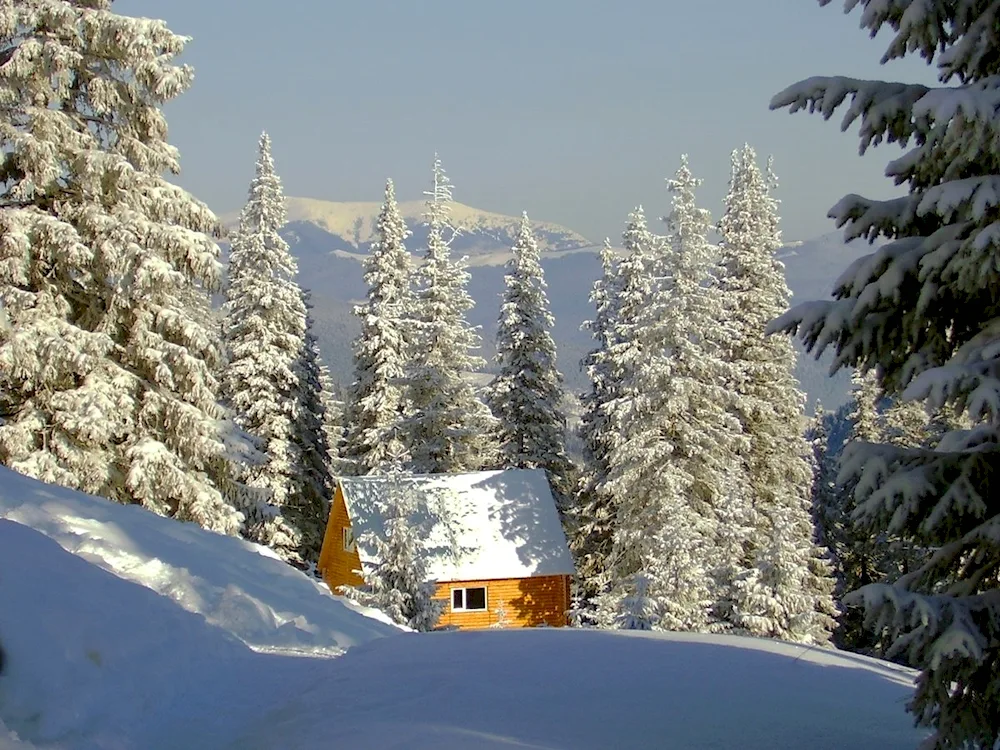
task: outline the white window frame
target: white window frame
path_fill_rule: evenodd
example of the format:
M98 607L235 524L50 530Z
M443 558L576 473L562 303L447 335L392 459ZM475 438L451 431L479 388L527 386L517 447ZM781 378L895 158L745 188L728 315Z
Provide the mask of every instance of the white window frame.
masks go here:
M449 602L452 612L489 612L489 597L488 586L482 586L455 587L450 589L450 597ZM484 592L484 608L469 609L465 605L468 599L467 591L471 589L482 589ZM454 591L462 591L463 606L459 608L454 607Z
M346 526L342 528L342 545L345 552L353 552L356 547L352 526Z

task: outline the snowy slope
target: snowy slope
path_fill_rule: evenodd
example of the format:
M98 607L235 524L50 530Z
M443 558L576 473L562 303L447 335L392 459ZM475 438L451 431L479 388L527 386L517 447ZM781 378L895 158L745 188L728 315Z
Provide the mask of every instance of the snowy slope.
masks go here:
M780 249L776 256L785 264L787 284L793 292L793 304L810 300L830 298L836 279L859 257L872 252L884 243L881 238L871 245L864 240L855 240L849 243L844 242L842 231L838 230L804 241L790 242Z
M0 640L7 655L5 670L0 676L0 722L36 747L81 748L149 748L170 746L157 738L171 736L180 740L176 747L196 747L187 738L223 739L232 729L231 719L218 716L219 699L261 703L253 696L259 689L269 692L261 677L264 655L254 653L230 633L139 584L132 583L66 551L42 533L5 519L0 521L0 609ZM4 735L0 732L0 749L4 748ZM184 724L179 738L176 723Z
M180 608L196 614L255 649L273 651L307 651L339 654L351 646L398 631L382 614L331 595L326 587L277 559L270 550L236 538L221 536L192 525L164 519L135 506L122 506L67 489L43 484L0 466L0 517L31 527L58 543L62 548L118 576L147 587Z
M291 750L322 747L435 749L499 748L795 748L910 749L923 737L902 708L912 689L912 671L859 656L763 640L675 634L653 636L558 629L417 634L402 632L349 607L255 547L145 513L40 484L0 469L0 641L7 657L0 679L0 750Z

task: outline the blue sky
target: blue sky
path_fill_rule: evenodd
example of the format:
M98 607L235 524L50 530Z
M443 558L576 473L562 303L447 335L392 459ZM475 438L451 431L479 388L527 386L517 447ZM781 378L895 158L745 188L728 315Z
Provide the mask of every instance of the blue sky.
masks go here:
M808 76L832 74L933 82L933 71L917 60L879 66L887 35L873 41L858 26L858 13L844 16L839 0L824 8L809 0L698 0L683 3L660 0L292 0L116 0L118 13L165 18L172 30L193 38L182 59L197 71L192 89L167 107L171 141L182 150L180 183L221 214L241 207L252 172L259 131L270 131L277 166L288 194L330 200L379 200L385 177L393 176L401 199L417 198L427 183L434 150L456 185L455 199L472 206L564 224L596 241L619 234L628 210L641 202L651 216L663 215L669 205L664 179L675 171L680 153L689 153L693 171L705 180L699 201L717 217L726 188L731 150L748 141L763 155L774 153L786 240L803 239L833 230L825 212L846 192L886 198L897 191L882 175L886 161L900 153L891 145L859 158L855 132L841 133L838 119L768 110L769 99L786 86Z

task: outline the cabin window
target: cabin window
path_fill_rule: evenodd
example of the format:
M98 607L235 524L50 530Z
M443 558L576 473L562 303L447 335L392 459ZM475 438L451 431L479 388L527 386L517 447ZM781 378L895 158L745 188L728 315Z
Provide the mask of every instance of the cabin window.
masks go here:
M487 591L485 587L471 587L467 588L457 588L451 590L452 611L483 611L487 609Z
M355 548L355 544L352 527L344 527L342 531L343 533L343 549L349 552L353 552Z

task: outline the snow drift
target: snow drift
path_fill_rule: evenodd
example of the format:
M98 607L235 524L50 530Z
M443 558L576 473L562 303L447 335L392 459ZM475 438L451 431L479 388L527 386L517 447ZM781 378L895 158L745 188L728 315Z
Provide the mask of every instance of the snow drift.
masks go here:
M209 623L228 632L256 650L340 654L353 645L399 631L383 614L331 595L327 587L285 564L266 548L155 515L137 506L123 506L67 489L41 483L0 466L0 517L31 527L90 563L153 590L184 610L202 615ZM47 583L66 593L73 583L54 578Z

